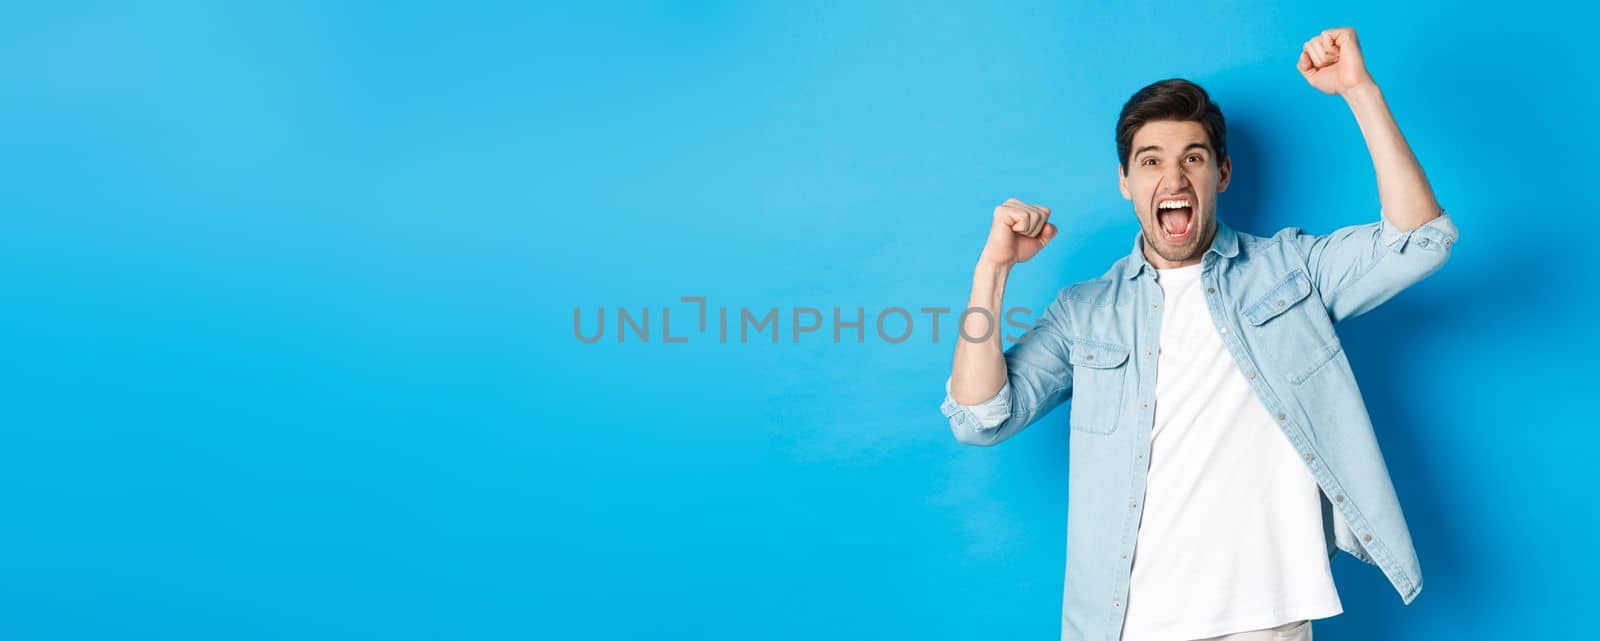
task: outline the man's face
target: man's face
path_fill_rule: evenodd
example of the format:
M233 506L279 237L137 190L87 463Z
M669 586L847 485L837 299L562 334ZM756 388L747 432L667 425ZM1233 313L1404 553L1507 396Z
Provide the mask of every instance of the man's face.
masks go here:
M1205 250L1209 248L1216 231L1216 195L1226 188L1231 170L1229 158L1217 159L1203 125L1199 122L1162 120L1146 123L1134 133L1127 170L1119 169L1121 195L1133 202L1142 230L1145 257L1157 268L1169 268L1198 263Z

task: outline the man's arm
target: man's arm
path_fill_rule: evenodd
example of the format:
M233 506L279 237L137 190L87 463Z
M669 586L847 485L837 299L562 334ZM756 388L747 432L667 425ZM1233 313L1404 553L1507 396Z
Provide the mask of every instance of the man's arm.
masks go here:
M975 311L964 313L956 343L949 393L956 402L965 405L976 405L997 395L1006 381L1007 368L1003 358L1000 323L1003 311L1003 294L1012 265L992 263L980 260L974 271L972 285L966 309Z
M1289 239L1300 248L1330 316L1336 321L1365 313L1441 267L1459 234L1451 218L1442 211L1420 166L1368 70L1353 28L1327 29L1304 45L1297 66L1308 83L1322 92L1344 96L1365 139L1377 175L1381 209L1379 222L1342 228L1323 236L1313 236L1293 229Z
M996 208L986 244L975 269L967 310L982 310L962 314L950 384L950 396L959 404L974 405L996 396L1006 381L1007 369L1001 348L1002 332L1000 326L1005 285L1012 267L1033 257L1054 237L1057 228L1047 221L1051 211L1046 207L1026 204L1012 198Z
M1010 437L1063 400L1070 385L1070 371L1066 359L1066 341L1061 326L1065 316L1059 299L1042 312L1025 339L1006 351L1002 351L1003 294L1011 268L1035 255L1056 235L1056 227L1048 222L1049 209L1011 199L996 208L985 248L975 269L967 310L960 316L961 326L942 410L959 442L975 445L994 445Z
M1324 92L1342 96L1354 114L1372 159L1377 176L1382 215L1401 231L1410 231L1432 220L1442 213L1423 171L1398 126L1379 88L1367 70L1355 31L1349 27L1325 30L1304 45L1298 65L1300 72L1312 86Z

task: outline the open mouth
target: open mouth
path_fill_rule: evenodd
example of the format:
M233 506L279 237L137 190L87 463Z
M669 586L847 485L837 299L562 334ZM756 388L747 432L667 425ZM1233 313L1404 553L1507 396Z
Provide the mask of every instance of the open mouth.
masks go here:
M1157 203L1156 214L1158 225L1165 240L1174 243L1180 243L1186 241L1192 236L1195 226L1194 201L1187 197L1163 198Z

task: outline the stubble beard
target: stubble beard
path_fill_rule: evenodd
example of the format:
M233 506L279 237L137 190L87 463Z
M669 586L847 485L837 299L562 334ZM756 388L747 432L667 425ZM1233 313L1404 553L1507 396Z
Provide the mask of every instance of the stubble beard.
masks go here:
M1161 233L1159 218L1152 215L1152 224L1144 230L1145 244L1154 248L1157 254L1167 261L1177 263L1195 259L1203 255L1204 251L1209 247L1215 232L1216 226L1213 218L1198 222L1203 226L1185 246L1179 247L1174 247L1157 236Z

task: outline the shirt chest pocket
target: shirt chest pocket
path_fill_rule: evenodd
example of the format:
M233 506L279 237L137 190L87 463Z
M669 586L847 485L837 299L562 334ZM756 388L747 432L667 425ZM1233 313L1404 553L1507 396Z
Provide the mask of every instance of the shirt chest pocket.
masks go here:
M1309 278L1303 270L1294 269L1270 290L1245 305L1240 314L1253 326L1261 326L1284 312L1297 303L1307 298L1311 290Z
M1241 317L1251 326L1255 338L1265 354L1276 362L1282 362L1290 366L1280 374L1298 386L1341 351L1341 345L1325 311L1313 298L1310 278L1303 269L1295 269L1282 278L1277 285L1246 303L1241 309Z
M1073 369L1073 388L1069 422L1072 429L1088 433L1108 434L1116 430L1124 400L1129 352L1127 347L1112 343L1083 339L1069 339L1069 362Z

